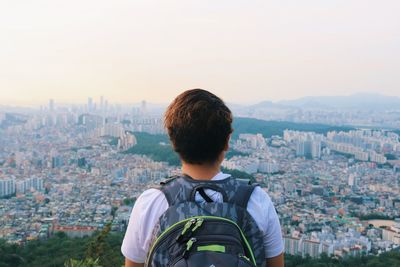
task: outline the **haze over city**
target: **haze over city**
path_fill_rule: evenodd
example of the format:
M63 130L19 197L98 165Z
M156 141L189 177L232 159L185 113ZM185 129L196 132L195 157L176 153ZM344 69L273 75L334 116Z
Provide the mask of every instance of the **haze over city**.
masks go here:
M255 103L261 100L286 100L312 95L347 95L359 92L377 92L387 95L400 96L400 79L397 72L400 67L400 20L398 16L399 1L316 1L241 1L198 2L186 1L120 1L112 3L108 1L75 1L57 2L45 0L41 1L5 1L0 4L0 104L32 106L46 103L50 97L61 103L83 103L88 96L98 97L103 95L113 102L137 102L144 99L157 103L167 103L182 90L199 87L211 90L229 102L242 103Z

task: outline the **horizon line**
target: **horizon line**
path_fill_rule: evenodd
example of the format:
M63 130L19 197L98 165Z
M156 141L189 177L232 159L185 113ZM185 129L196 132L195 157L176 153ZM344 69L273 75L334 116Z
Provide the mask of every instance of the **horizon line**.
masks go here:
M139 100L135 102L115 102L109 101L105 96L99 96L93 97L87 96L86 101L82 101L72 102L64 101L58 102L56 98L49 97L46 102L39 103L33 104L22 104L26 101L17 101L13 103L9 104L4 103L0 101L0 107L21 108L38 108L49 105L49 101L53 100L55 104L60 106L83 105L87 105L88 98L92 98L94 104L100 103L100 98L104 97L104 100L108 101L108 104L115 105L121 105L125 106L134 105L140 105L144 100L147 104L154 105L164 106L169 104L169 102L152 102L145 99ZM388 95L377 92L364 92L356 92L346 95L342 94L334 95L307 95L295 98L290 98L275 100L264 99L264 100L242 102L234 101L230 101L224 100L224 102L229 104L236 105L241 105L246 106L259 104L265 102L280 103L278 102L294 101L306 98L313 97L323 98L336 97L349 97L359 95L372 96L376 95L377 96L391 97L400 98L400 96L392 95ZM9 103L12 101L4 101ZM224 97L221 98L224 99Z

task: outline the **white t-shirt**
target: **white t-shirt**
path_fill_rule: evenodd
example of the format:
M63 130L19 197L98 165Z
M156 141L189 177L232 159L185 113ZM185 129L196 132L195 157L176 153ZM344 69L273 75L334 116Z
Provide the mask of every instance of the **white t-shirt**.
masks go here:
M123 255L130 260L137 263L144 263L149 249L153 229L159 218L168 208L168 203L164 195L160 190L154 189L148 189L141 194L137 199L131 214L128 226L122 245L121 250ZM256 187L251 195L247 206L247 210L256 222L263 234L266 258L271 258L280 255L284 250L280 223L271 199L265 191L259 187ZM213 201L222 202L222 195L218 192L206 188L205 192ZM231 175L220 172L210 180L223 180ZM199 193L197 193L195 198L196 202L204 202Z

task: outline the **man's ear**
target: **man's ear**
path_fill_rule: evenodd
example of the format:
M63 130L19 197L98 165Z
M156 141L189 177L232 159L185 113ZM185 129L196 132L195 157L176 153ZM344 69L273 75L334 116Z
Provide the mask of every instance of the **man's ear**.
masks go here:
M225 144L224 151L228 151L229 149L229 144L231 136L231 134L229 134L227 138L227 140Z

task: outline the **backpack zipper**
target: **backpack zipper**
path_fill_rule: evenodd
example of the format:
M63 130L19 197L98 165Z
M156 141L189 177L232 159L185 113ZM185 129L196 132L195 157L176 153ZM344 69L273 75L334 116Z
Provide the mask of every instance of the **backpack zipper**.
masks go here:
M238 255L239 259L241 259L246 262L253 265L254 266L250 259L242 254L240 254Z
M178 230L179 230L178 226L179 226L186 223L191 220L196 219L205 219L220 220L229 222L234 225L236 226L239 231L247 249L250 255L251 261L255 266L256 264L256 260L255 260L253 252L243 232L236 222L226 218L214 216L195 216L183 220L176 223L167 228L155 241L152 246L149 252L149 258L148 256L146 263L146 267L151 262L154 252L159 244L162 244L162 240L166 238L170 233L174 233Z

